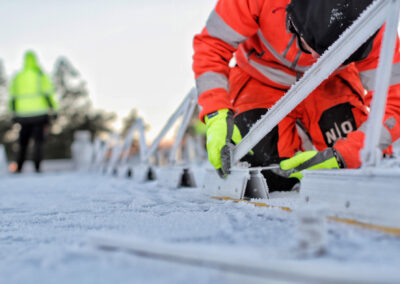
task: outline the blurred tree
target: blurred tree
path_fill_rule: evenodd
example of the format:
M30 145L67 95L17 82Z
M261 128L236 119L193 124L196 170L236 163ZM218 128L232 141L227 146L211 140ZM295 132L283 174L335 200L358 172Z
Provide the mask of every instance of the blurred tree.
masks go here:
M124 118L123 119L122 132L121 132L123 137L125 137L128 132L133 124L134 123L135 123L138 118L139 118L137 109L131 109L131 110L128 115ZM145 131L149 129L149 125L145 124L143 126Z
M48 138L46 149L46 158L68 158L71 156L70 147L73 141L74 132L78 130L86 130L90 132L93 137L112 130L111 124L115 119L117 115L101 110L97 110L93 108L92 103L89 97L86 84L78 72L65 57L61 57L56 61L53 80L59 99L59 108L58 119L53 122Z

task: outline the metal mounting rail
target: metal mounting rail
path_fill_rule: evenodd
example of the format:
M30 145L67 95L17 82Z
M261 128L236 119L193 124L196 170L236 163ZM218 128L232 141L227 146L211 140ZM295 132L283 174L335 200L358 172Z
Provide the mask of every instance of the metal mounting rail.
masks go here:
M293 283L365 283L398 283L399 279L398 275L389 275L376 271L365 271L361 273L345 266L338 267L322 266L315 270L315 265L300 261L286 260L286 261L264 258L252 251L246 250L240 250L233 253L223 247L218 248L205 246L197 247L179 244L155 242L150 242L145 240L111 235L91 235L90 242L97 249L111 253L120 251L146 258L185 265L199 267L221 271L225 274L232 274L235 280L239 280L240 283L268 283L272 282Z
M324 80L331 74L361 45L381 27L384 22L389 9L393 8L393 3L398 2L397 0L377 0L365 10L362 14L322 56L318 60L304 75L268 112L268 113L253 126L248 134L243 139L233 150L232 159L233 163L237 162L243 157L269 132L287 115L301 102Z

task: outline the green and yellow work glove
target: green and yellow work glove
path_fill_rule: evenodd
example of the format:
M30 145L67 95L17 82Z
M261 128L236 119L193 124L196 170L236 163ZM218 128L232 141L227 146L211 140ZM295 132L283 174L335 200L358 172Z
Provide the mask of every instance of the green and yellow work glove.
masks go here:
M206 146L210 163L214 166L220 176L225 178L230 173L231 161L231 151L233 147L232 141L235 145L241 141L242 137L238 128L234 123L233 112L227 109L222 109L205 116L205 121L207 128L207 133L206 131L207 139Z
M272 170L277 174L290 178L294 177L301 180L303 176L301 172L304 170L321 169L333 169L344 168L345 164L343 159L339 152L338 152L333 148L328 148L321 152L315 151L308 151L302 152L298 154L291 158L284 160L280 162L280 169Z

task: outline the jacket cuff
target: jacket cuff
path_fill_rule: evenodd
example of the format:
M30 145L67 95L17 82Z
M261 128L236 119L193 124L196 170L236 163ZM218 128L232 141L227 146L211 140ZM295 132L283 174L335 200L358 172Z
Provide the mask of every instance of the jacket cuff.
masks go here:
M232 110L233 108L231 103L229 99L229 95L227 91L226 90L222 88L217 88L219 89L215 89L207 91L203 93L199 96L198 103L200 106L201 112L200 110L199 118L203 123L204 121L204 116L210 113L217 111L221 109L228 109Z

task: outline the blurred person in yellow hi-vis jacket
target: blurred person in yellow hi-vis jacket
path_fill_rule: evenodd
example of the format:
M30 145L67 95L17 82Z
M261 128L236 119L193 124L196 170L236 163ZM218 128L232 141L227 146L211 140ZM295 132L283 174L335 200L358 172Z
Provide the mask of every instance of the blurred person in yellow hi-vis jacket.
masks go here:
M56 116L58 106L54 96L54 88L50 78L44 74L38 63L35 53L31 51L25 53L24 69L17 73L11 82L9 87L10 101L9 108L13 115L13 121L21 125L19 136L19 151L17 157L17 168L16 172L21 172L25 159L30 138L33 137L35 143L33 157L34 164L36 173L41 171L40 166L43 154L43 147L45 132L50 122L50 118Z

